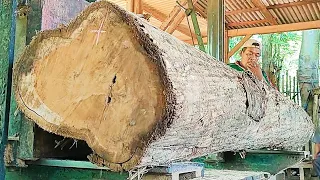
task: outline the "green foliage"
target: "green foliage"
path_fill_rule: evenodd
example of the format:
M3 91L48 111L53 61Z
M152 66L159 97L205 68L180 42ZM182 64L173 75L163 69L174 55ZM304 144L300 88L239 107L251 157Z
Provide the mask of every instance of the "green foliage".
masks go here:
M238 43L242 40L243 36L236 36L238 37L233 37L229 39L229 50L233 49ZM241 58L239 52L240 50L232 56L232 59L237 60L239 60ZM231 60L230 62L232 62Z
M270 42L274 48L273 49L278 57L282 59L289 55L293 54L294 52L298 50L299 46L299 42L301 41L301 35L296 32L285 32L283 33L271 34L271 42ZM265 43L269 43L267 42L262 42Z
M271 76L275 79L274 83L278 85L280 79L281 73L287 70L292 69L292 70L297 68L297 61L298 57L297 54L302 37L300 32L286 32L282 33L276 33L272 34L260 35L263 41L262 42L263 45L262 58L263 69Z
M286 32L282 33L279 33L271 34L271 42L262 42L264 46L267 43L271 43L274 47L280 49L280 52L277 52L278 55L282 57L290 56L292 54L296 52L299 48L299 44L301 40L301 33L299 32ZM243 36L238 36L229 39L229 49L231 50L233 48L242 40ZM240 57L239 53L236 53L233 57L233 59L240 59ZM252 37L258 39L262 39L264 35L259 35L256 37Z

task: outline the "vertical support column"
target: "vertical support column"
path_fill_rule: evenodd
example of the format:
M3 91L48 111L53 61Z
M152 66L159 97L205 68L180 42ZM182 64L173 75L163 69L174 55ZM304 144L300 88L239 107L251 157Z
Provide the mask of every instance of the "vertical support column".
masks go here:
M224 40L225 24L225 20L224 13L225 15L224 6L224 0L209 0L208 3L207 13L208 27L208 54L211 55L220 61L223 61L224 55Z
M17 106L14 95L13 90L9 93L11 93L10 114L9 118L8 131L8 140L7 147L11 151L7 150L5 156L13 157L10 161L6 161L6 165L11 166L24 166L24 163L21 162L17 160L17 153L18 145L22 143L26 143L23 141L19 141L20 139L20 130L22 119L21 120L21 115L17 109ZM14 61L19 57L25 48L26 44L27 22L27 12L28 6L21 4L20 3L16 11L16 29L15 34L14 57Z
M134 12L134 0L127 0L126 9L127 11Z
M312 117L313 123L314 123L316 128L319 128L319 118L318 114L319 108L319 94L314 94L313 109L312 113Z
M200 29L196 15L193 4L193 1L191 0L187 0L188 2L188 8L189 6L188 12L189 10L188 14L190 13L193 24L194 30L196 34L197 38L198 45L200 50L204 52L206 52L203 41Z
M17 0L5 0L0 2L0 28L2 31L0 37L0 45L1 51L0 56L0 60L1 74L0 72L1 80L1 99L0 103L1 113L1 131L0 158L0 180L4 180L6 172L5 171L5 160L4 162L6 148L8 139L8 131L10 110L11 96L12 74L13 63L14 57L15 37L16 25L16 13L15 15L17 4Z
M143 12L143 4L142 0L135 0L134 3L134 13L138 14L142 14Z
M32 37L36 35L36 32L41 30L42 12L42 0L29 0L29 6L31 7L31 11L29 13L27 17L27 38L26 43L28 44L31 42L32 38Z
M224 53L224 61L227 65L229 62L228 54L229 50L229 39L227 30L225 30L224 39L224 47L223 51Z
M11 17L12 9L11 0L4 0L0 1L0 27L1 31L0 36L0 138L2 137L2 133L4 118L5 110L6 106L5 103L7 91L6 92L7 83L8 65L9 67L8 54L8 50L10 39L10 33ZM1 141L0 143L1 147L3 145ZM2 158L1 156L0 159Z
M127 0L126 5L127 12L128 11L133 12L137 14L142 14L143 12L143 4L142 0Z
M319 118L318 114L319 110L319 95L317 91L314 91L312 111L312 120L314 124L316 129L319 128ZM311 148L309 147L309 143L306 145L305 150L307 151L311 151L312 156L315 151L315 144L311 142ZM314 156L313 158L315 158Z
M20 126L16 125L12 127L13 130L19 128L19 145L17 148L17 153L16 158L23 160L30 160L34 159L34 122L27 119L22 112L19 112L16 108L16 101L13 100L12 104L11 113L12 111L11 119L14 119L14 122L18 122ZM21 44L16 44L17 47L24 47L29 44L36 32L41 30L42 12L41 4L42 0L29 0L29 4L26 6L33 9L27 13L25 22L21 22L25 27L25 29L21 29L21 35L19 35L19 39L23 39L26 41L21 40ZM19 27L19 22L17 25L17 34ZM22 164L17 163L18 166ZM18 50L17 53L21 53Z
M6 106L5 103L6 97L7 77L9 64L8 57L8 50L10 39L10 28L11 22L12 4L11 0L2 0L0 6L0 27L1 31L0 36L0 126L1 130L0 131L0 139L2 136L2 131L4 119L5 110Z

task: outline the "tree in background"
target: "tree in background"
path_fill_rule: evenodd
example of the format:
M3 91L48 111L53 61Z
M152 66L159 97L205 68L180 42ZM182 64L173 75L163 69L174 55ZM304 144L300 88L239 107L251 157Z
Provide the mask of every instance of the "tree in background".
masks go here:
M318 30L306 30L308 31L303 31L302 36L301 50L300 51L299 59L298 80L300 88L301 95L301 99L302 107L304 107L307 112L310 113L312 109L312 99L307 97L309 97L310 90L311 90L316 87L319 86L319 77L318 73L319 63L319 49L320 35L320 31Z
M301 39L298 33L296 32L285 32L287 33L283 33L271 34L261 35L263 47L262 45L262 68L270 78L271 82L275 85L279 87L280 71L282 70L285 57L289 56L290 55L295 51L295 46L293 45L297 45L297 42Z

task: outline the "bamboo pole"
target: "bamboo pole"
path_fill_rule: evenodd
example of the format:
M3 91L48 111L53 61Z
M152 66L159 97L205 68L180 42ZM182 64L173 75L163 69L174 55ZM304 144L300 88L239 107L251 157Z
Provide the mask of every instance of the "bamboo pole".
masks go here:
M281 93L284 94L285 92L285 88L284 84L285 80L284 77L285 79L284 75L282 75L281 82L281 87L282 85L281 89Z
M300 94L299 85L298 78L299 80L298 75L298 71L296 71L297 83L296 87L297 93L297 102L300 106Z
M314 124L316 129L319 128L319 118L318 114L319 108L319 96L318 94L314 94L313 104L312 119L312 120ZM313 153L315 150L315 144L313 143L311 143L311 152Z
M289 90L288 92L289 87L288 89L289 83L288 69L286 72L286 96L290 95L289 94Z
M294 75L293 80L293 98L294 102L296 102L297 94L296 87L295 89L296 85L296 79Z
M289 87L288 85L289 98L292 99L293 98L292 93L292 77L291 76L287 76L289 77Z

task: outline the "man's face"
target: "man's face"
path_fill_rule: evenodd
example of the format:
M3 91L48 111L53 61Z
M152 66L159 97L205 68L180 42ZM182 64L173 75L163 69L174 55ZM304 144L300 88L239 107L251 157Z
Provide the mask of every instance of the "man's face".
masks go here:
M244 51L242 51L240 55L241 55L241 64L246 68L248 68L248 63L253 62L257 63L258 59L259 61L260 53L260 49L258 48L253 47L249 47Z

